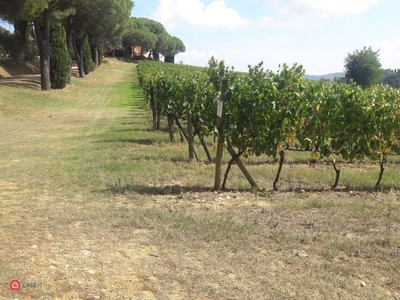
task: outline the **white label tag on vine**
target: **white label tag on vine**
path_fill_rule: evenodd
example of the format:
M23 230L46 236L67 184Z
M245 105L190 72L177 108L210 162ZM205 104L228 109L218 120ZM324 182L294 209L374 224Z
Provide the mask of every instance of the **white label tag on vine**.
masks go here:
M223 101L218 101L217 110L217 115L218 117L222 117L223 107Z

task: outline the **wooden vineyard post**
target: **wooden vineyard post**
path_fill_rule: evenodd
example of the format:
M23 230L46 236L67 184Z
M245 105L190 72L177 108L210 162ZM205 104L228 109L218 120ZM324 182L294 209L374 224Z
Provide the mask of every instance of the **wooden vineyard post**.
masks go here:
M187 135L189 154L189 159L191 162L194 158L194 154L193 137L193 125L192 120L191 113L189 109L187 109L187 130L188 134ZM187 91L185 92L186 102L188 102L190 97L189 92L190 91Z
M168 113L167 115L168 125L168 129L170 138L170 142L173 143L175 142L173 128L174 120L172 114Z
M160 128L157 128L157 111L154 99L154 89L152 85L151 84L150 91L150 105L152 110L153 124L153 130L157 130Z
M240 155L237 154L231 145L228 145L227 148L228 151L232 157L236 162L239 168L242 172L252 187L254 189L258 189L258 185L257 184L239 157Z
M224 124L224 115L223 108L226 98L226 93L228 82L225 78L222 81L221 93L221 97L219 102L217 111L218 115L218 137L216 157L216 165L215 175L214 190L217 191L221 190L222 168L222 162L224 147L224 134L223 130Z

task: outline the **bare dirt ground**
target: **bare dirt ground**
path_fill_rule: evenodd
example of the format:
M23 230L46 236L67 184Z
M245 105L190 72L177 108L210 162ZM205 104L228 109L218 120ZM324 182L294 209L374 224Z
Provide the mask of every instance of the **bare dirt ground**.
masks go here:
M245 188L247 184L234 167L229 184L235 188L222 193L212 192L213 164L186 162L186 145L166 143L166 133L150 131L150 117L134 80L134 66L111 61L83 80L75 80L74 86L44 94L36 88L0 85L0 167L0 299L183 299L400 299L400 198L398 178L394 176L394 188L389 188L383 193L375 193L359 188L341 188L337 193L322 189L317 184L307 190L265 191L257 193ZM298 176L305 175L304 184L311 185L308 172L314 172L306 164L285 169ZM266 182L272 181L266 167L248 165L251 172ZM17 291L11 290L9 285L12 279L20 280L22 287ZM367 178L369 173L355 169L352 174ZM318 166L322 173L329 167ZM293 183L284 182L284 187L291 187ZM396 171L397 165L388 168Z

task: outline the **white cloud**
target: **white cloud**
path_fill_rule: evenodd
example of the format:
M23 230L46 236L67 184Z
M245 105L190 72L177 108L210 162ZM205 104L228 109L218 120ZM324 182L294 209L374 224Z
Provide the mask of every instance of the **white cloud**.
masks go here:
M273 18L268 16L264 16L260 19L264 22L267 23L269 23L273 21Z
M261 24L266 27L273 28L290 28L301 27L305 24L303 24L297 21L278 21L275 19L271 17L267 16L263 16L260 20L261 20Z
M334 16L349 15L358 14L366 11L373 5L378 3L378 0L267 0L267 4L268 3L276 7L282 11L289 14L298 16L302 17L306 17L329 18Z
M394 69L396 68L400 68L400 64L397 59L398 55L400 51L400 40L375 40L372 44L372 48L374 51L379 50L379 58L383 68L385 69L388 68Z
M224 0L216 0L207 5L205 5L202 1L196 0L160 0L160 3L156 11L152 17L156 20L161 22L168 28L172 28L181 22L199 26L218 27L230 29L234 29L244 25L250 24L250 22L244 18L242 18L238 12L231 8L227 7Z
M218 58L218 53L215 51L212 50L208 52L208 57L211 58L211 57Z
M207 66L208 62L211 57L218 58L219 54L215 51L211 50L206 53L196 50L191 50L183 53L178 54L175 59L177 61L183 61L184 64L199 66L203 67Z
M242 51L240 50L229 50L228 52L229 54L238 55L242 53Z
M195 59L202 59L206 57L207 55L205 53L195 50L191 50L180 54L180 55L182 58Z

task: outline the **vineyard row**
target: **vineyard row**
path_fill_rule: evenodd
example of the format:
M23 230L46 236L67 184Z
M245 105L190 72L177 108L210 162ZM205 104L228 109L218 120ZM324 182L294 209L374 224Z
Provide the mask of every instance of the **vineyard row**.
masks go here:
M400 154L400 91L385 85L377 85L367 89L363 89L354 83L311 81L304 79L304 71L301 65L282 65L277 72L263 69L263 63L249 68L248 73L239 73L212 58L206 68L142 61L138 65L139 82L150 104L153 114L154 129L158 128L161 116L167 116L170 128L175 122L189 141L197 133L207 151L203 138L212 135L219 138L219 144L224 145L232 156L232 161L239 161L240 156L265 154L270 157L281 158L282 165L286 149L309 150L313 159L331 157L337 176L333 189L337 184L340 172L336 166L336 156L349 161L367 158L380 163L381 171L376 187L378 189L388 154ZM193 132L188 133L182 128L181 121L190 119ZM248 173L250 184L256 185ZM279 177L279 172L274 183L274 190ZM216 181L215 188L219 188Z

